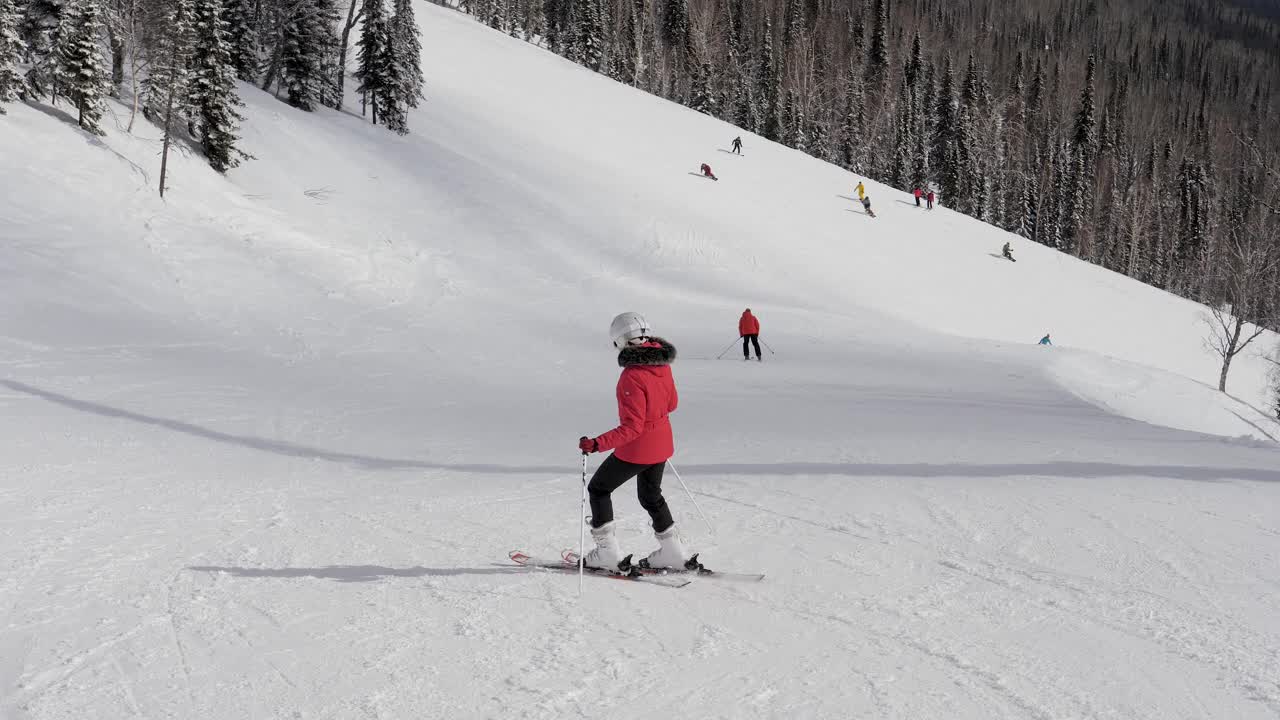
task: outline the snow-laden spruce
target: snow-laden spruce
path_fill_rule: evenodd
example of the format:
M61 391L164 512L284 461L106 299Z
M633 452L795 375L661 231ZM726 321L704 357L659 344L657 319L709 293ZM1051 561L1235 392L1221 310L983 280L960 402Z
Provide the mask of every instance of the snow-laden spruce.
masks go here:
M25 44L18 35L17 28L19 18L14 0L0 0L0 114L5 113L3 104L17 100L24 83L18 64L26 48Z
M224 17L226 21L226 39L231 63L238 78L251 83L257 81L261 67L261 60L258 54L259 44L257 25L252 16L254 3L250 0L226 0L224 7Z
M53 75L55 95L63 97L70 101L77 111L77 124L90 133L101 135L103 131L99 124L106 108L105 101L110 85L101 43L103 31L101 0L72 0L63 9L57 32L57 43L54 50L55 62Z
M421 59L421 36L413 9L413 0L394 0L394 14L391 21L391 42L394 48L394 57L396 65L394 81L397 101L407 108L417 108L423 96L424 80Z
M220 173L240 165L236 146L238 130L237 123L243 119L235 109L242 104L236 92L235 71L227 39L222 0L194 0L193 47L186 103L202 147L211 166Z
M300 109L310 111L323 102L335 80L325 72L330 66L336 43L334 35L335 29L336 11L332 0L301 0L292 6L287 22L283 26L280 53L280 75L287 92L288 103Z
M403 76L404 67L398 58L402 45L409 37L406 29L394 27L395 19L388 17L385 0L365 0L362 32L358 42L357 70L354 75L359 82L358 90L362 95L362 103L373 124L382 124L399 134L406 134L408 130L406 113L408 108L406 92L412 92L414 80ZM415 48L411 45L403 48L410 53Z

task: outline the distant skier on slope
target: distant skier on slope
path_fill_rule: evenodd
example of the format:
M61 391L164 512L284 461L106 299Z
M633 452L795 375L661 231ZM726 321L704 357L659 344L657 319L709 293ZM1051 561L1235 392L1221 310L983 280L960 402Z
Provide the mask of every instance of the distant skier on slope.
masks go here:
M740 136L734 138L732 142L732 153L742 155L741 151L742 143Z
M926 198L928 211L934 209L935 196L936 197L935 193L932 189L927 192Z
M757 361L763 361L759 341L760 325L759 321L747 307L740 318L739 325L740 336L743 341L743 347L744 361L750 360L749 343L754 346Z
M855 188L857 194L860 201L864 199L865 193L865 188L861 180Z
M615 571L623 557L616 538L611 493L633 477L637 479L637 493L640 504L650 515L659 548L648 556L649 566L657 568L683 568L689 558L677 533L673 518L661 491L661 484L667 460L674 454L673 432L668 417L677 408L678 397L670 367L677 354L673 345L652 335L648 322L638 313L627 312L614 317L610 330L614 345L619 350L618 363L623 369L616 390L620 425L596 438L581 437L578 447L584 454L615 450L597 469L588 486L591 510L591 533L596 546L583 558L584 566Z
M1046 333L1040 340L1038 344L1045 346L1052 346L1052 344L1049 333Z
M709 178L713 180L719 180L713 173L711 168L708 163L703 163L700 169L703 176Z
M915 202L916 207L920 207L922 198L923 192L918 186L913 191Z
M871 208L871 200L869 196L863 196L861 200L865 213L873 218L877 217Z
M1011 242L1006 242L1003 247L1002 252L1002 256L1007 259L1016 263L1016 259L1012 256L1011 249Z

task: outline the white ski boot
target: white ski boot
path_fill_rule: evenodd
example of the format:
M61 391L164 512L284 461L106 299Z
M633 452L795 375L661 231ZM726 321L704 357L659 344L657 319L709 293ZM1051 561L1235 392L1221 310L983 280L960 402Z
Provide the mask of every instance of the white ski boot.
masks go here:
M607 570L611 572L618 572L618 565L622 558L614 531L614 522L610 522L598 528L591 528L591 534L596 546L586 554L583 560L584 566L594 568Z
M655 533L655 538L659 541L660 548L648 556L646 563L649 568L683 570L689 557L677 532L675 524L664 531Z

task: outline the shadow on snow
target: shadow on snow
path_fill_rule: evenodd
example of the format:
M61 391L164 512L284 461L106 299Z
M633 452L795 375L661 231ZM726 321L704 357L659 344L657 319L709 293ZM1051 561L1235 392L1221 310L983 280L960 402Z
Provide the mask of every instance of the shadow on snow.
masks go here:
M833 463L811 462L774 463L727 463L681 464L682 469L707 475L775 476L832 475L851 477L984 478L1029 477L1099 478L1106 477L1148 477L1203 481L1239 480L1280 482L1280 470L1255 468L1176 465L1131 465L1103 462L1052 461L1035 463L986 464L898 463ZM565 466L436 463L417 459L393 458L332 451L289 442L223 432L178 420L157 417L78 399L11 380L0 380L0 386L75 410L110 418L131 421L221 443L284 456L344 464L371 470L430 469L482 474L540 474L565 472ZM418 572L425 575L436 571L420 568L402 572ZM347 573L355 573L361 568L346 568Z
M238 577L255 578L307 578L326 579L341 582L371 582L386 578L449 577L472 575L506 575L527 573L528 569L520 567L464 568L435 568L423 567L395 568L372 565L337 565L309 568L260 568L205 566L191 566L186 569L197 572L222 573Z

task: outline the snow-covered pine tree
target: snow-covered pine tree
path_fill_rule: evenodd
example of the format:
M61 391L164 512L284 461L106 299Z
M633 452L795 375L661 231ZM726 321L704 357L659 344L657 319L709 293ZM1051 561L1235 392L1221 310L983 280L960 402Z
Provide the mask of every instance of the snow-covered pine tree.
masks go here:
M573 0L543 0L542 12L544 20L547 48L556 53L563 55L566 40L569 36L567 25L569 6Z
M364 17L361 35L358 41L357 68L354 75L359 82L358 90L362 95L362 111L371 110L371 120L376 126L380 119L378 105L385 95L385 88L392 82L386 63L390 41L390 31L383 0L364 0Z
M889 101L887 97L890 65L889 48L889 15L888 0L875 0L874 23L865 71L868 90L876 108Z
M911 53L907 62L904 66L904 76L909 86L915 88L921 76L924 66L920 31L917 29L913 38Z
M680 52L686 49L690 38L689 9L688 0L666 0L664 10L663 26L661 39L665 42L666 46Z
M1052 163L1050 191L1048 195L1050 213L1047 218L1048 224L1045 245L1066 252L1064 228L1071 210L1069 205L1071 173L1070 153L1065 143L1055 142L1051 153Z
M745 70L739 70L738 76L739 80L737 92L733 99L733 108L732 123L750 132L759 132L758 120L759 116L756 99L756 92L751 79Z
M527 0L504 0L505 15L508 19L506 31L509 36L515 38L527 37L526 25L528 18L525 8L527 7Z
M611 50L610 76L622 83L633 86L637 85L637 71L639 64L637 29L638 21L636 3L629 0L624 0L621 4L618 30L614 35Z
M576 56L581 64L597 72L607 72L605 48L605 22L599 0L575 0L576 40L577 45Z
M406 108L416 108L423 97L424 76L421 67L421 45L420 34L414 13L412 0L394 0L394 15L391 21L391 37L396 65L396 94L399 105Z
M330 79L324 77L325 56L329 46L324 27L325 8L320 4L327 2L327 7L332 8L332 0L299 0L282 28L280 72L282 81L286 89L288 103L305 111L311 111L321 102L324 84Z
M103 29L100 0L75 0L64 11L58 33L58 45L55 49L56 59L54 74L57 94L67 98L77 109L79 126L89 132L98 135L104 134L98 123L105 111L105 97L111 87L101 44Z
M786 126L784 130L786 138L786 144L802 152L808 151L808 139L806 135L807 123L806 114L802 98L797 90L793 89L788 94L786 105Z
M47 94L47 85L51 83L53 49L56 44L56 30L60 21L64 0L21 0L14 6L18 13L18 36L25 44L24 63L36 65L28 79L37 95ZM42 74L40 64L45 64Z
M695 74L692 80L689 107L694 110L710 115L715 115L717 108L717 102L711 87L712 73L711 64L705 57L703 52L696 52L696 61Z
M807 117L804 132L806 139L806 145L810 154L825 161L830 162L836 159L834 146L831 140L831 134L830 127L827 121L820 119L817 113L810 113Z
M1021 199L1020 218L1017 234L1032 241L1039 241L1037 230L1037 210L1036 195L1031 183L1027 182L1022 187Z
M912 188L919 188L927 192L930 176L929 157L923 121L916 126L913 135L913 139L910 177L908 185Z
M848 75L845 93L845 106L840 125L839 155L844 168L863 175L865 171L862 131L865 125L865 100L863 81L859 72L855 69L851 69Z
M866 21L870 14L870 0L861 0L857 2L850 2L846 17L846 28L851 48L857 55L861 55L865 48Z
M377 104L384 126L400 135L408 134L408 109L403 103L399 91L400 81L398 75L399 63L396 54L396 49L388 35L379 64L382 69L382 74L389 80L377 91L378 99Z
M226 0L224 7L224 19L226 23L226 39L231 64L237 77L247 82L256 82L260 70L261 61L258 53L259 47L257 29L252 17L252 0Z
M910 110L914 96L905 74L899 87L894 133L894 141L889 174L889 183L897 188L906 190L910 180L912 165L912 154L914 143L912 118Z
M782 80L781 68L773 48L773 31L771 22L767 17L764 24L760 56L759 69L757 78L760 88L757 94L761 105L763 135L768 139L778 142L783 141L783 124L785 120L781 115L783 100L781 96Z
M805 12L803 0L785 0L785 15L783 33L783 50L784 56L790 55L798 46L805 32Z
M1071 195L1066 199L1068 210L1063 234L1064 250L1082 257L1092 249L1088 243L1091 227L1089 221L1092 208L1095 146L1096 107L1095 92L1096 57L1092 54L1088 57L1085 85L1082 90L1079 110L1077 114L1072 139L1072 150L1070 188Z
M397 55L397 49L392 30L392 19L387 17L384 0L365 0L364 13L364 22L358 46L358 65L355 77L360 83L358 90L362 93L363 103L370 110L371 120L375 125L380 122L399 134L407 133L407 107L404 92L412 89L412 80L404 81L400 75L403 65Z
M19 19L14 0L0 0L0 115L5 112L2 104L17 100L24 83L17 67L25 50L25 44L18 35L17 27Z
M193 0L193 50L186 103L192 113L205 154L211 166L221 174L239 165L240 154L236 147L239 120L243 120L235 108L243 105L236 92L234 71L221 0Z
M936 133L932 145L934 154L931 163L940 187L941 193L951 207L958 207L957 201L961 191L962 171L957 165L955 147L959 130L960 119L955 94L955 82L953 61L949 53L945 59L935 98L936 102Z
M648 0L635 0L637 9L638 33L637 77L636 86L648 92L655 92L657 84L659 50L657 36L656 22L654 17L653 4Z
M309 32L316 38L316 43L320 49L320 61L319 72L315 80L315 91L320 104L330 107L337 107L341 105L337 95L341 71L339 62L342 55L338 46L337 24L340 18L336 0L315 0L315 13L311 16Z

